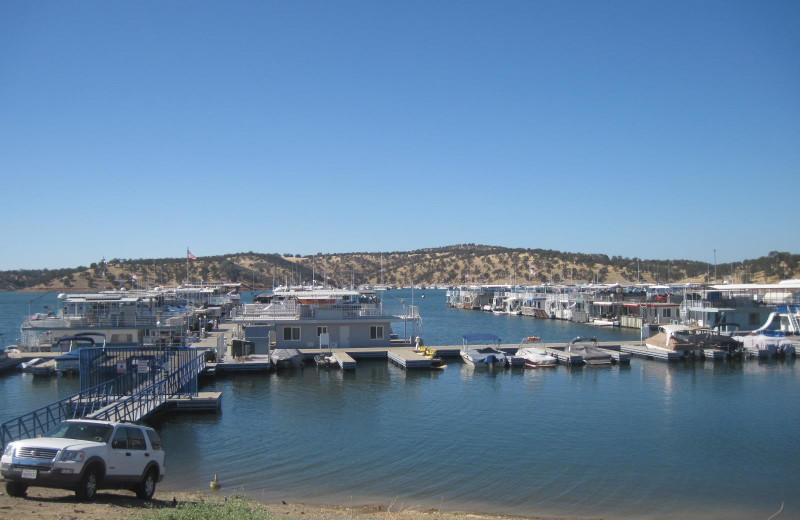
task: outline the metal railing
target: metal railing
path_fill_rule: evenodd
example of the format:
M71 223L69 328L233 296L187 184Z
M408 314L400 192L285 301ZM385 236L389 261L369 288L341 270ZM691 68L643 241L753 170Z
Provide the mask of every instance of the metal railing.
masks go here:
M115 392L116 380L112 380L80 392L6 422L0 425L0 448L4 448L7 443L14 440L30 438L45 434L65 420L83 417L119 398Z
M205 353L201 352L177 370L165 377L161 378L152 384L97 411L88 415L89 418L101 420L137 422L164 404L168 399L177 397L194 396L198 395L197 384L197 376L205 367Z
M129 378L122 376L90 388L6 422L0 425L0 450L4 449L8 442L44 435L65 420L85 417L95 419L115 421L138 421L165 403L168 399L176 397L193 396L198 395L197 376L205 367L205 352L198 352L192 359L176 370L150 384L142 384L131 390Z

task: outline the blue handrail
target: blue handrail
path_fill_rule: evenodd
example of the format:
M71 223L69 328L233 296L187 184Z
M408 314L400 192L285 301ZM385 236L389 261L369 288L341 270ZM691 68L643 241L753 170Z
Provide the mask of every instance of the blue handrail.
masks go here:
M141 420L160 406L170 398L184 396L194 396L198 394L197 377L206 365L205 352L200 352L181 367L143 388L130 388L131 382L123 376L100 384L6 422L0 425L0 451L5 448L6 444L15 440L35 437L46 433L65 420L84 417L103 420L135 422Z
M197 395L197 376L205 368L205 353L200 353L191 360L167 376L133 394L115 402L89 415L89 418L102 420L135 422L141 420L165 403L168 399L181 396L192 396ZM193 383L192 388L188 388Z
M0 448L4 448L7 443L18 439L29 438L45 434L61 422L68 419L80 418L102 406L106 406L110 401L120 398L113 393L117 380L112 380L80 392L6 422L0 425Z

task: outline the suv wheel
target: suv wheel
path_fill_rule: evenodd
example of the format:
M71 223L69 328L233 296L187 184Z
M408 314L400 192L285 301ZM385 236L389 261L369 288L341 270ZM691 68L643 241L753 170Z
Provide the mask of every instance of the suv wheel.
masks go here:
M7 492L9 496L14 497L25 497L27 490L28 486L19 482L7 481L5 487Z
M81 479L75 492L77 496L80 500L89 501L95 498L99 481L99 473L96 467L94 466L88 468Z
M150 469L146 474L140 485L136 489L136 494L139 499L150 500L154 495L156 484L156 470Z

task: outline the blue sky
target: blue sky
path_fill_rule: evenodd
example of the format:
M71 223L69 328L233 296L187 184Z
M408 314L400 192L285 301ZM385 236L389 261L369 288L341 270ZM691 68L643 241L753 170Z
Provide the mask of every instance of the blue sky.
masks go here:
M111 2L1 1L0 6L0 176L3 188L0 215L5 226L0 269L86 265L101 258L182 257L188 245L197 256L244 251L299 253L402 250L467 242L649 258L686 258L722 262L762 256L772 250L800 252L798 198L800 183L800 2L451 1Z

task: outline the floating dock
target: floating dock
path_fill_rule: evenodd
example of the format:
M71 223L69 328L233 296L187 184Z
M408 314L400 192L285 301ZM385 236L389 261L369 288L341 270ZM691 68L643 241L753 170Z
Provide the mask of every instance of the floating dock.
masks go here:
M264 372L272 370L273 366L268 355L252 355L234 359L227 355L222 361L214 363L208 363L204 375L215 375L219 373L230 372Z
M356 367L356 361L350 355L345 352L337 352L333 354L333 356L336 362L342 370L354 370Z
M627 344L621 346L621 351L641 358L655 360L676 361L684 358L684 355L678 352L652 348L642 344Z
M718 349L709 348L707 349L702 349L701 352L703 359L715 361L722 360L726 359L728 355L725 351Z
M212 391L208 392L199 392L197 396L178 398L172 398L167 400L162 407L173 411L184 412L220 412L222 403L221 398L222 393L217 391Z
M422 355L411 350L393 349L387 353L389 361L405 369L410 369L417 368L428 369L432 368L431 358Z

